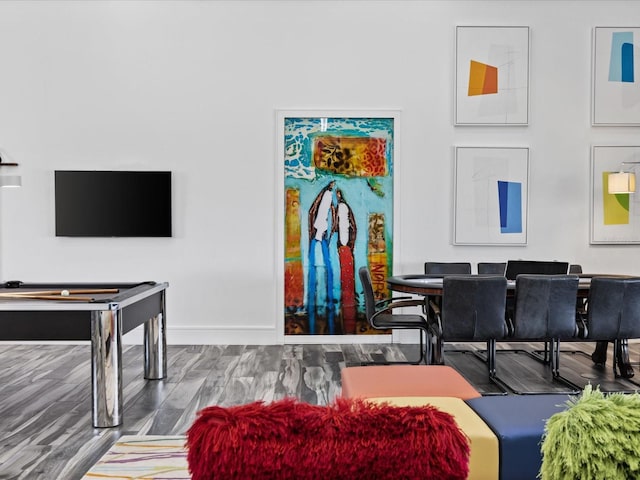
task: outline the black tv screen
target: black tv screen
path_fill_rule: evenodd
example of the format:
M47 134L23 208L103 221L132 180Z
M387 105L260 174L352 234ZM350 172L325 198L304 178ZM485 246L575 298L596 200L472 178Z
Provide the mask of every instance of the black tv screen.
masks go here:
M101 237L172 237L171 190L171 172L167 171L55 171L55 222L56 236Z

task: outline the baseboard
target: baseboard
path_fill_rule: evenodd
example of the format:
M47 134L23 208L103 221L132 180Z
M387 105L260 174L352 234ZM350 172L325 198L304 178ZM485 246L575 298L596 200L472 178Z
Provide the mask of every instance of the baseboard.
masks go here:
M167 344L172 345L262 345L291 344L355 344L392 343L392 335L279 335L275 327L185 327L167 328ZM143 338L143 330L141 327L123 336L123 344L142 344ZM393 339L398 343L402 343L394 335Z
M278 338L275 327L199 327L187 326L175 327L167 326L167 345L272 345L282 343ZM48 344L89 345L91 341L53 341L40 340L36 341L0 341L0 345L5 344L39 344L44 345ZM140 326L123 336L123 345L143 345L144 328Z
M392 340L392 335L386 335L382 334L378 335L373 335L369 334L367 335L286 335L284 338L284 344L321 344L325 345L340 344L377 344L394 343Z
M203 327L185 326L175 327L167 326L167 344L172 345L271 345L279 343L275 327L261 327L255 326L233 327L216 326L214 327ZM143 327L140 327L123 336L123 344L143 344Z
M167 326L167 345L264 345L291 344L373 344L396 343L417 343L418 338L408 336L406 331L394 331L394 335L280 335L275 327L244 326L240 327L224 327L216 326L206 327L184 326L175 327ZM143 341L143 327L141 326L123 336L123 345L141 345ZM5 344L63 344L76 345L89 344L89 341L43 341L0 341L0 345Z

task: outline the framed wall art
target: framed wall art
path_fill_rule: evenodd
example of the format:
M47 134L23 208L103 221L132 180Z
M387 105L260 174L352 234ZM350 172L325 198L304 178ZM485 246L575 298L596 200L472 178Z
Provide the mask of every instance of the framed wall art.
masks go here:
M637 72L640 65L640 27L595 27L593 31L592 62L592 125L640 125L640 79Z
M526 245L527 241L528 176L529 166L529 149L525 147L457 147L455 153L454 184L454 245Z
M609 193L608 188L609 175L623 170L640 173L640 146L593 145L591 152L591 233L590 244L640 244L640 195L636 193Z
M456 31L456 55L454 125L527 125L529 120L529 26L457 26Z
M364 297L357 271L365 265L370 270L376 296L380 299L388 296L386 278L392 274L393 255L394 193L394 172L397 149L396 139L399 115L396 111L354 111L278 111L278 159L282 173L282 201L279 206L283 229L281 270L283 275L281 313L284 317L284 335L360 335L381 332L369 329L364 310Z

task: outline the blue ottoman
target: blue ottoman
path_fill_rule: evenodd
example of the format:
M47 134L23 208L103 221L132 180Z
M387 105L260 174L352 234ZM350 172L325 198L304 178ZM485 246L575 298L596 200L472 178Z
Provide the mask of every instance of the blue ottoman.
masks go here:
M570 396L558 394L528 395L490 396L464 400L493 431L498 439L499 445L499 478L505 480L535 480L542 465L541 448L541 441L546 421L554 414L566 409L566 403Z

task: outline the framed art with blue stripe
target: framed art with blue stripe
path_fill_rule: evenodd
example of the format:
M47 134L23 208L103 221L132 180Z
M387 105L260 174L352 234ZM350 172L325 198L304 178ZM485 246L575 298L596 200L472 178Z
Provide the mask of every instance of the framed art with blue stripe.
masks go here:
M525 147L456 147L454 175L454 221L453 244L458 245L527 245L527 221L529 149Z
M637 71L640 66L640 27L595 27L593 31L592 66L592 125L612 126L640 125L640 76Z

